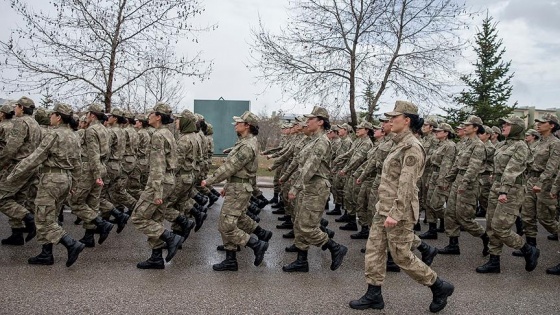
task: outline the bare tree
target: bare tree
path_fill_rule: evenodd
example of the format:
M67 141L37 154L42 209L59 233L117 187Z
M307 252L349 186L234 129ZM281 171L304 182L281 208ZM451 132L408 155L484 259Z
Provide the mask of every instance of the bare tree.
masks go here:
M201 28L193 26L192 19L204 12L198 0L54 0L49 2L53 7L47 11L36 11L23 0L11 0L12 7L23 21L24 26L14 30L7 41L0 41L0 51L6 58L1 64L1 82L14 91L42 90L47 87L62 94L78 97L101 97L106 109L110 110L112 97L144 77L160 71L179 77L189 77L195 80L206 80L211 70L211 63L200 59L200 52L189 58L175 54L174 49L179 42L187 40L196 42L198 32L212 30L215 26ZM165 46L167 54L160 54Z
M277 145L281 135L281 123L280 119L281 115L275 115L269 116L266 111L262 111L257 115L259 118L259 133L258 137L259 147L261 151L265 150L269 145Z
M457 33L465 26L465 6L454 0L292 0L288 24L276 34L266 29L262 22L252 33L253 39L250 68L257 68L261 73L256 77L273 85L280 85L284 92L301 101L322 101L324 105L337 107L348 106L353 124L357 124L356 105L356 91L364 89L369 79L373 80L372 99L368 104L369 117L387 90L396 95L401 95L432 107L434 102L447 98L446 88L456 76L453 60L459 56L464 43Z

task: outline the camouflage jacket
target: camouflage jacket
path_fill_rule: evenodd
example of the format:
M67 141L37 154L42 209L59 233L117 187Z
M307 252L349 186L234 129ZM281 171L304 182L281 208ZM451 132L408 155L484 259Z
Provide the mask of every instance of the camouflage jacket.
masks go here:
M494 162L495 146L490 142L492 141L487 141L483 144L485 145L486 154L486 158L484 161L484 172L488 173L492 173L494 170Z
M381 174L383 163L385 159L391 150L395 142L393 141L394 133L390 133L385 136L378 146L374 153L370 158L364 168L359 178L362 182L366 177L375 175L376 176L380 176Z
M282 174L280 179L283 183L292 177L296 178L299 176L299 172L298 167L300 163L299 163L302 158L306 158L301 154L304 154L303 148L311 141L311 137L305 136L297 143L294 146L293 153L294 151L293 157L287 167Z
M115 125L107 128L109 136L109 144L110 152L109 150L108 160L117 160L119 161L123 159L126 144L124 132L116 123Z
M379 141L374 142L372 147L368 152L366 155L366 158L354 173L353 176L357 178L361 181L374 178L376 174L376 169L374 168L367 173L365 173L365 171L369 164L371 160L373 160L378 148L380 143L382 143L383 139Z
M0 152L3 150L6 144L7 138L10 132L13 127L13 120L11 119L5 119L1 121L0 122Z
M172 184L174 183L174 172L177 167L177 146L173 135L170 130L163 126L155 130L151 140L149 176L146 186L151 187L154 191L154 199L161 199L163 195L163 183Z
M13 126L6 140L6 144L0 155L0 169L5 167L14 161L18 162L30 155L38 146L41 140L41 129L36 120L31 116L25 115L13 119Z
M483 142L476 136L473 138L469 138L465 141L464 146L458 153L453 166L449 174L445 177L446 181L450 183L454 182L459 173L463 174L460 190L465 190L469 188L474 181L477 181L480 173L484 172L484 167L483 162L486 158L486 150Z
M506 194L516 185L516 179L524 174L531 155L531 150L525 142L524 140L509 140L504 141L494 155L494 176L495 180L493 185L493 189ZM517 189L523 189L522 184L517 184Z
M423 146L426 153L427 163L429 160L429 158L433 152L438 148L439 142L433 133L427 134L429 135L424 136L421 142Z
M122 129L125 137L125 147L124 156L137 156L138 149L139 147L139 137L138 133L134 128L134 127L130 125L125 128Z
M535 185L542 188L545 183L550 184L554 179L558 172L560 165L560 140L551 134L550 136L541 138L538 142L533 152L534 161L528 166L529 176L534 177L538 177L538 181Z
M201 153L197 149L198 144L197 137L195 133L185 133L180 135L180 137L177 141L177 147L178 161L177 165L179 174L186 173L191 173L194 171L200 171L200 166L196 163L200 158Z
M285 164L290 165L296 153L299 152L305 143L307 137L304 133L300 133L295 135L291 140L289 146L284 150L272 155L274 156L278 156L271 167L273 170ZM281 153L279 157L278 155Z
M142 128L138 130L139 143L138 141L137 159L143 161L149 159L149 151L150 147L149 147L151 140L151 134L148 129L144 128Z
M421 176L424 170L425 160L426 155L422 145L410 131L394 135L393 139L394 145L383 163L381 178L379 189L379 201L376 206L377 211L379 215L388 216L398 221L416 222L419 216L419 203L417 182Z
M312 181L320 178L328 181L330 170L329 166L331 159L331 145L324 131L320 131L308 137L309 139L299 155L298 163L299 173L293 185L290 190L290 193L295 194L302 190Z
M109 154L109 132L97 119L96 121L91 122L89 126L85 131L84 150L86 154L82 156L87 158L81 160L83 161L87 161L92 172L93 178L98 179L106 174L106 169L104 163Z
M430 157L431 164L435 173L437 170L438 174L437 183L442 183L447 175L450 171L454 163L456 156L456 145L452 140L447 139L440 142L440 144Z
M278 146L270 149L268 149L262 152L263 155L268 155L281 151L286 145L287 141L286 141L288 136L284 134L282 134L280 138L280 140Z
M250 134L245 137L239 139L223 164L214 172L213 176L206 180L207 186L227 180L229 180L234 177L251 181L255 178L258 168L258 162L257 158L258 154L258 142L256 137ZM252 187L251 183L247 184Z
M341 171L350 174L354 172L368 157L368 153L373 146L371 139L367 136L359 139L355 142L358 142L350 159L346 164Z

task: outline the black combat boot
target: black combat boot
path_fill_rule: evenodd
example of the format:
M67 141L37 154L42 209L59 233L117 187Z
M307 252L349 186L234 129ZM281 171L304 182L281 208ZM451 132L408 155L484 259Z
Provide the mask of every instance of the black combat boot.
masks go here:
M210 207L214 204L219 200L219 197L211 193L212 194L209 194L208 198L209 200L208 207Z
M208 208L200 205L199 204L195 202L193 205L194 209L195 208L199 211L205 213L207 213Z
M246 211L246 213L245 214L251 219L257 223L261 222L260 221L260 217L259 217L256 215L250 212L251 211Z
M190 213L193 217L195 221L195 225L194 230L196 232L200 229L207 217L207 213L200 211L195 207L193 207L190 211Z
M447 304L447 298L453 294L454 290L454 286L450 283L442 280L438 277L435 282L430 288L433 295L433 299L429 306L429 310L434 313L438 312L444 309Z
M199 191L192 199L201 206L205 206L208 201L208 198L203 195Z
M64 206L62 206L59 212L57 220L58 220L58 224L61 226L63 226L64 222L64 216L63 209L64 211Z
M293 243L291 246L285 247L285 252L298 252L299 250Z
M125 227L128 221L129 217L126 213L122 212L116 208L111 209L111 216L112 214L115 218L115 222L117 225L117 234L121 233L122 231Z
M221 197L221 195L216 189L212 188L210 191L211 193L217 197Z
M82 219L81 219L77 217L75 221L74 222L75 225L80 225L82 223Z
M212 266L213 270L218 271L238 271L238 266L236 258L236 252L234 251L228 251L230 250L226 251L226 259L219 263L220 264L215 264Z
M339 227L340 230L353 231L358 231L358 227L356 221L356 217L355 215L351 215L350 217L349 215L349 221L344 225Z
M97 227L95 231L96 233L101 234L99 238L98 243L101 244L106 240L114 225L104 220L100 217L97 217L92 223Z
M549 240L553 241L557 241L559 240L558 233L554 233L547 236L548 241Z
M340 216L341 217L335 219L335 222L350 222L351 218L347 211L345 210L344 214Z
M195 223L191 220L188 220L185 216L181 215L180 215L173 221L181 227L181 232L177 234L183 237L183 242L189 237L191 230L195 227Z
M459 246L458 237L450 237L449 240L449 244L442 249L438 249L438 253L440 254L447 255L460 255L460 250Z
M263 208L271 202L263 196L265 195L262 195L262 194L257 197L257 199L262 203L260 204L264 204Z
M329 221L323 218L321 218L320 221L320 225L324 227L327 227L329 225Z
M291 216L289 215L283 215L285 216L278 217L278 221L291 221Z
M25 243L23 235L25 228L12 228L12 234L8 237L6 239L2 239L1 242L2 245L4 245L23 246Z
M424 242L420 242L422 243L416 248L420 251L422 259L422 260L426 265L431 266L433 260L438 253L438 249L433 246L431 246Z
M383 298L381 292L381 286L368 285L368 290L360 299L351 301L348 305L353 309L364 310L369 308L374 309L384 309L384 303Z
M309 272L309 267L307 258L308 256L308 251L306 250L300 250L298 249L297 253L298 253L297 257L295 261L289 264L282 267L283 272Z
M477 267L476 270L477 273L499 273L501 272L500 263L500 256L496 255L490 255L489 261L481 266Z
M329 211L326 212L327 215L340 215L342 214L341 209L341 205L339 204L335 204L335 206L333 210Z
M47 244L42 245L42 250L40 254L34 257L29 258L28 261L29 264L38 265L53 265L54 263L54 259L52 250L53 248L53 243L49 243Z
M225 246L223 245L218 245L216 249L218 250L216 251L226 251L225 248ZM241 248L238 244L237 247L236 252L242 251L241 250Z
M516 232L519 236L523 236L524 235L523 224L521 218L518 216L516 219L515 224L516 228Z
M389 272L400 272L401 270L401 269L394 261L392 257L391 252L388 251L387 254L386 271Z
M254 264L255 266L259 266L262 262L265 253L268 248L269 244L267 242L251 237L247 243L246 246L251 248L254 252L255 257Z
M152 249L152 253L150 257L145 261L137 263L137 268L142 269L164 269L165 267L164 261L162 257L162 252L163 252L162 248L158 248L160 249Z
M85 247L91 248L95 247L95 237L94 239L95 230L93 229L86 229L83 238L79 240L79 241L85 245Z
M279 208L270 212L273 214L286 214L286 211L284 207L280 207L282 208Z
M255 230L253 232L258 238L259 240L267 242L270 240L273 234L272 232L264 229L259 226L257 226Z
M439 220L439 226L436 231L439 233L444 233L445 231L445 226L444 219L442 218L440 219Z
M485 218L486 216L486 209L483 207L479 205L478 204L476 215L476 217Z
M417 232L421 231L421 229L420 220L418 220L415 225L414 224L413 230Z
M257 204L252 202L248 207L247 210L255 215L259 215L261 211L261 209Z
M59 243L66 247L68 254L67 263L66 261L66 266L69 267L76 261L79 255L85 247L85 245L84 244L80 242L75 240L67 234L65 234L61 239Z
M294 230L290 230L289 232L282 235L283 238L290 239L294 239L295 237Z
M279 195L278 193L274 193L273 197L269 202L270 205L271 203L271 207L279 202L279 198L278 200Z
M25 230L28 234L25 239L25 242L28 242L36 236L36 228L33 214L29 213L27 213L23 219L24 224L25 226Z
M342 263L344 258L347 253L348 250L346 246L336 243L333 239L329 239L327 243L322 246L322 250L324 250L329 249L329 250L331 254L331 264L330 269L333 271L338 269Z
M559 264L555 266L550 268L547 268L546 271L547 274L556 275L560 275L560 264Z
M167 246L166 247L168 251L165 261L168 262L174 257L180 245L184 242L184 238L181 236L173 233L168 230L165 230L161 236L160 235L159 239L165 242ZM192 222L191 220L191 224L194 225Z
M369 235L369 228L366 224L365 226L361 226L361 230L357 233L353 234L350 235L351 239L368 239Z
M285 207L285 205L283 201L283 200L278 201L280 202L271 205L271 208L276 209L281 209ZM271 213L277 214L274 211Z
M285 221L281 224L280 225L276 225L276 228L279 229L293 229L293 224L290 219L290 221Z
M521 251L524 255L525 261L526 261L525 270L528 271L532 271L536 268L540 254L540 250L533 246L527 243L525 243L523 247L522 246Z
M419 235L419 238L422 239L432 239L436 240L438 239L437 230L437 224L435 223L429 223L429 229L424 233Z
M481 237L483 244L483 248L482 255L485 257L489 255L489 242L490 240L488 235L486 234L488 233L484 233Z
M537 245L536 238L527 236L526 239L526 243L527 243L532 246L536 247ZM524 257L524 255L522 251L520 250L516 250L512 252L512 255L516 257Z
M334 231L327 228L323 226L320 226L321 231L325 233L327 233L328 238L332 239L333 238L334 238L335 233Z

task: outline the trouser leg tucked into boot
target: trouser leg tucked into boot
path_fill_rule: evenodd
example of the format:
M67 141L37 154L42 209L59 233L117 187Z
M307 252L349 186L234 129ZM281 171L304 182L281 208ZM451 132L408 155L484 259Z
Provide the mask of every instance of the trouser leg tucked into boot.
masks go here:
M226 259L220 263L212 265L213 270L218 271L238 271L238 266L236 258L236 251L228 251L230 250L226 251Z
M109 234L113 228L113 224L110 223L106 221L100 217L97 217L93 222L93 224L97 227L95 231L100 234L99 238L98 243L101 244L106 240L109 235Z
M251 237L247 243L246 246L251 248L254 252L255 257L254 264L255 266L259 266L262 262L265 253L268 248L269 244L267 242Z
M437 224L435 223L429 223L429 229L424 233L419 235L419 238L422 239L436 239L438 238L437 231Z
M36 228L33 214L29 213L27 213L23 219L23 221L25 225L25 229L28 234L25 239L25 242L28 242L36 236Z
M79 255L83 250L86 246L84 244L80 242L75 240L67 234L61 238L60 243L61 244L66 247L68 254L68 258L66 264L67 267L70 267L77 259Z
M121 233L122 231L125 227L128 221L129 217L129 215L123 212L122 212L116 208L111 209L111 216L112 214L115 218L115 222L117 225L117 234Z
M308 251L300 250L298 249L297 253L298 253L297 259L293 262L289 264L282 267L283 272L307 272L309 271L309 267L307 259L308 253Z
M421 242L421 243L417 248L420 252L422 256L422 260L426 265L430 266L433 262L433 260L438 253L438 249L433 246L431 246L424 242Z
M500 263L500 256L496 255L490 255L489 261L481 266L477 267L476 270L477 273L499 273L501 272Z
M267 242L270 240L273 234L271 231L263 229L262 227L258 226L257 226L255 230L253 232L258 238L260 240Z
M327 249L330 251L331 255L331 264L330 269L333 271L338 269L342 263L344 258L347 253L348 250L346 246L337 243L333 240L331 239L330 238L326 244L322 246L322 250L326 250Z
M450 237L449 240L449 244L442 249L438 249L438 253L440 254L447 255L460 255L460 250L459 246L458 237Z
M50 243L42 245L42 250L40 254L34 257L29 258L28 261L29 264L40 265L50 265L54 264L54 259L52 251L53 247L53 243Z
M85 247L91 248L95 247L95 237L94 239L95 230L93 229L86 229L85 232L84 236L79 241L85 245Z
M429 310L434 313L443 310L447 304L447 298L453 294L454 290L454 286L450 283L442 280L438 277L435 282L430 288L433 295L433 299L429 307Z
M521 251L524 255L525 261L526 261L525 270L528 271L532 271L536 268L540 254L540 250L533 246L527 243L525 243L523 247L522 246Z
M145 261L137 263L137 268L142 269L164 269L165 267L164 261L162 255L163 250L160 248L158 249L152 249L152 253L150 257Z
M184 242L184 238L169 231L170 230L165 230L161 236L160 235L160 239L166 243L167 247L168 253L165 259L166 262L169 262L175 255L180 245Z
M351 301L349 304L350 307L354 309L363 310L370 308L373 309L384 309L384 303L381 291L381 286L368 285L368 290L360 299Z

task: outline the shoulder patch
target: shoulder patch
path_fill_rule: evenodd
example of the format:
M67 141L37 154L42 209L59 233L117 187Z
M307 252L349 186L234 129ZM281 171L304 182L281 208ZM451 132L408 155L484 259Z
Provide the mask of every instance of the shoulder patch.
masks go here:
M413 166L417 164L418 160L416 157L412 156L407 156L405 160L405 165L408 166Z

